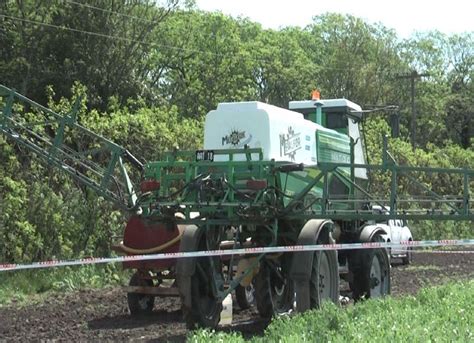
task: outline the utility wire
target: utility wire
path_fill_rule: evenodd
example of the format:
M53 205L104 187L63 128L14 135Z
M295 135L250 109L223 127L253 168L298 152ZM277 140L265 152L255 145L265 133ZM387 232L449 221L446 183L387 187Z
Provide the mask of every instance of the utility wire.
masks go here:
M202 50L189 49L172 46L168 45L164 45L151 42L147 42L142 40L136 40L124 37L108 35L91 31L87 31L79 29L51 24L17 17L0 14L0 18L1 17L13 20L20 21L36 25L68 31L90 35L109 39L113 39L133 43L140 43L138 44L153 46L167 49L187 52L213 54ZM214 54L220 56L222 56L218 54Z
M127 18L140 21L143 22L152 23L156 23L155 21L130 15L115 11L83 3L78 2L73 0L63 0L64 2L83 7L107 13L114 14Z
M16 21L20 21L35 25L66 31L84 34L109 39L114 39L119 41L123 41L131 43L137 43L163 49L173 50L181 52L201 54L209 55L219 57L225 57L238 58L246 60L252 60L258 62L265 62L274 60L269 58L268 60L255 58L248 56L240 56L233 54L220 54L202 50L183 48L174 46L166 45L123 37L109 35L91 31L87 31L70 27L61 26L18 17L0 14L0 18L4 18ZM346 71L353 71L359 69L360 67L347 68L325 67L317 66L319 71L323 70ZM392 75L392 73L377 72L378 75Z

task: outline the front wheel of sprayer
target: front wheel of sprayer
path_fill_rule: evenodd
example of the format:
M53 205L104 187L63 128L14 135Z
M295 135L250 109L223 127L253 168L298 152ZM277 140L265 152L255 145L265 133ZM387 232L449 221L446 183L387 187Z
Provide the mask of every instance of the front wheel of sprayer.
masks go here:
M155 296L144 294L139 293L129 292L127 295L128 305L131 315L136 316L147 315L151 313L153 309ZM146 278L146 274L139 272L135 272L131 278L128 286L137 287L153 287L153 280L150 278Z
M274 315L284 313L289 311L293 308L294 300L294 283L286 274L276 261L268 260L262 260L259 271L255 278L255 293L257 309L261 317L269 319Z
M390 276L390 260L386 249L382 248L378 248L374 249L367 249L355 251L353 255L349 260L349 267L354 279L350 284L352 291L354 300L368 299L369 298L383 297L390 294L391 289ZM374 241L379 241L377 236Z
M177 282L182 299L182 307L184 319L188 329L192 330L198 327L211 328L217 327L222 309L222 302L218 298L218 291L219 285L223 285L223 280L221 272L221 263L219 257L211 256L207 257L190 258L177 263L184 263L178 268L185 269L190 269L194 271ZM218 241L209 237L209 233L206 232L199 235L198 242L195 246L197 251L204 251L218 249ZM191 263L195 265L190 268Z

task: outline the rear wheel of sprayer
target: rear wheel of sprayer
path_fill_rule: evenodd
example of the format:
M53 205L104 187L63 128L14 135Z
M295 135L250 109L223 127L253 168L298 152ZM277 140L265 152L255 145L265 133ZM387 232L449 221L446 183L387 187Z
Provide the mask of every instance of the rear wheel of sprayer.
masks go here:
M217 291L218 284L223 284L221 262L218 256L196 257L195 269L190 279L190 287L191 307L183 306L183 314L188 329L194 329L198 327L215 328L218 324L220 320L220 314L222 310L222 302L218 300ZM218 249L219 243L214 234L209 232L202 234L197 246L199 251L205 251Z
M259 271L255 278L255 292L257 309L261 317L266 318L270 318L274 315L287 312L293 308L294 298L294 283L286 274L281 266L277 261L269 260L262 260Z
M364 299L382 297L389 295L391 290L390 273L390 260L386 249L382 248L378 248L374 249L370 249L356 250L353 255L349 260L349 267L353 275L353 279L350 285L353 293L353 297L356 301ZM383 241L383 240L378 234L373 240L374 242Z
M153 310L154 302L155 297L151 295L129 292L127 296L128 305L131 315L136 316L141 316L150 314ZM129 284L130 286L153 287L153 280L145 278L143 274L139 272L135 272L131 278Z

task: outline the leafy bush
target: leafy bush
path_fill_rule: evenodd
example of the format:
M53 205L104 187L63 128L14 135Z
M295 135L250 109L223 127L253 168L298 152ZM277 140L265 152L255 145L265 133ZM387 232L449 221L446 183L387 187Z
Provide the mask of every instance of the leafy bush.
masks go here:
M108 256L112 253L110 247L123 232L125 218L113 205L93 192L74 182L55 168L43 165L34 155L0 137L0 157L3 162L0 167L0 261L17 263L55 258L65 259L89 256ZM75 84L72 99L82 96L78 118L80 123L93 131L110 139L127 148L143 161L159 159L163 152L178 146L188 149L193 149L202 144L202 120L180 118L175 107L158 107L148 108L139 100L131 101L123 108L112 101L108 113L101 113L96 110L87 111L87 89L79 84ZM58 113L68 113L73 106L73 100L64 98L54 101L54 92L49 88L49 107ZM31 113L24 113L21 115L34 115ZM140 175L135 175L136 182Z
M415 239L419 240L458 239L470 239L473 237L474 229L474 223L470 221L461 222L451 221L417 221L410 224L410 228Z

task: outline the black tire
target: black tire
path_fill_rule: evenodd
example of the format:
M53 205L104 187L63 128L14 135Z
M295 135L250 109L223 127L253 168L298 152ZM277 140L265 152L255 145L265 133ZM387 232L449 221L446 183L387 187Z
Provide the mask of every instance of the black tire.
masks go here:
M406 256L402 258L402 264L405 265L409 265L412 261L412 249L411 247L407 247L407 251Z
M237 303L240 309L243 310L250 308L255 302L255 289L253 283L249 283L251 284L245 287L240 285L239 284L235 290L235 294Z
M222 309L222 302L218 300L217 294L214 281L221 281L223 283L221 272L221 263L219 257L202 257L196 258L196 264L194 273L191 277L191 283L190 287L191 297L191 308L183 306L183 315L188 329L192 330L198 327L209 328L216 328L220 320L220 316ZM208 250L217 247L208 247L205 234L202 234L197 250Z
M392 256L392 248L387 248L387 253L391 266L393 261ZM391 243L391 241L389 240L385 241L388 243Z
M390 294L391 289L390 278L390 260L386 249L382 248L378 248L374 249L367 249L357 250L353 252L349 260L349 267L354 279L350 284L354 300L357 301L364 299L383 297ZM375 237L374 241L381 241L381 237Z
M261 262L259 271L255 278L255 294L257 309L261 317L268 319L277 314L289 312L293 308L294 298L294 285L292 280L287 275L283 274L281 268L276 265L273 261L264 261Z
M127 293L127 297L128 305L130 312L132 316L141 316L148 315L152 312L154 305L154 301L155 297L151 295L142 294L138 293ZM140 273L136 272L132 276L129 282L129 286L153 286L153 280L149 279L144 279Z
M309 282L302 281L296 282L296 302L298 312L303 312L310 309L319 308L324 301L331 301L337 304L339 301L339 268L337 255L337 251L316 251L313 256L313 262L311 268L311 274ZM323 244L320 240L317 244Z

